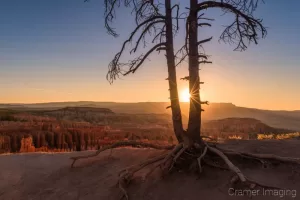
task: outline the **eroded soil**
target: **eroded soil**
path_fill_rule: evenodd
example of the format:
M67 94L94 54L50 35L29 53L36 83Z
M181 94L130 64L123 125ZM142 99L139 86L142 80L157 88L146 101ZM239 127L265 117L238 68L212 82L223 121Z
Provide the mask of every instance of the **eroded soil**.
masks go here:
M113 151L112 157L109 157L110 151L103 152L99 156L84 160L78 161L73 169L70 168L71 161L69 157L77 155L83 155L92 153L88 151L84 152L62 153L49 154L37 153L2 155L0 157L0 200L23 200L27 199L40 200L51 200L58 199L69 200L120 199L121 193L116 185L119 171L127 167L159 154L163 151L148 149L120 148ZM143 175L148 170L146 169L136 174L136 178L129 187L128 191L131 199L136 200L140 199L151 200L169 199L172 200L188 200L209 199L213 200L242 199L250 199L245 190L242 195L239 191L234 195L233 191L229 189L228 182L233 173L212 168L206 166L202 175L200 176L193 174L187 174L183 172L176 172L162 179L159 175L159 170L145 181L142 180ZM237 164L246 176L259 182L286 189L283 191L273 191L273 197L271 191L263 193L265 191L258 191L251 199L281 199L300 199L300 167L292 165L285 165L272 166L268 168L263 168L258 164L246 164L242 161ZM271 153L283 156L296 157L300 157L300 140L272 141L255 141L249 140L245 141L235 140L219 146L225 148L254 153Z

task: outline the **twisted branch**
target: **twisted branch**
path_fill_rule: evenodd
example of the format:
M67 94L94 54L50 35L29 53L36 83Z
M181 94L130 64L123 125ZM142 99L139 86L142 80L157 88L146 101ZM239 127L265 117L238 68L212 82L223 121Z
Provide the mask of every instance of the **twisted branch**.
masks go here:
M253 41L256 45L257 43L259 32L260 32L262 38L266 37L267 32L265 27L262 24L262 19L256 19L252 17L252 12L256 9L258 0L226 0L221 2L211 1L206 1L198 4L197 10L198 12L208 8L221 8L225 13L229 12L235 14L235 21L224 30L220 37L220 40L230 44L237 43L237 47L233 50L239 50L241 51L246 50L247 46L246 42L247 44Z

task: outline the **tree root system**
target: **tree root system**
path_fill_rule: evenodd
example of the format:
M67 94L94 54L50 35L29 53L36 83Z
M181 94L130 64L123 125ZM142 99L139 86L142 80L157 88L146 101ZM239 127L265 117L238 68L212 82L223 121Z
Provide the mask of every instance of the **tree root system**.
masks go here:
M170 146L164 146L134 141L122 141L102 148L93 154L83 156L71 157L73 161L71 165L72 169L77 160L84 159L96 156L105 150L129 146L144 148L151 148L163 150L169 150L166 152L153 158L148 159L145 161L136 165L131 166L121 171L119 174L118 186L122 192L124 197L128 200L129 196L125 188L133 178L135 173L150 165L151 167L149 171L144 178L145 179L158 168L162 170L162 175L169 174L175 167L181 169L193 169L191 166L196 163L198 169L196 170L200 175L203 171L203 165L207 165L212 167L230 171L234 173L234 175L230 182L233 187L240 185L249 189L253 189L257 187L272 189L283 189L273 186L265 185L245 176L242 172L228 157L235 156L250 160L255 160L265 164L266 162L273 163L287 163L300 164L300 158L283 157L270 154L254 154L222 149L217 147L217 143L211 143L203 141L203 145L195 144L191 146L188 146L183 143ZM221 164L215 164L217 163L223 163Z

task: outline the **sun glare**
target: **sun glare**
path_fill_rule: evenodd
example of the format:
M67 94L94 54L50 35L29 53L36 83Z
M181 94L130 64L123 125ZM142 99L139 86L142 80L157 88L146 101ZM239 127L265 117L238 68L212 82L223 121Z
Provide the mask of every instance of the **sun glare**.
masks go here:
M190 100L190 96L189 89L187 88L183 90L182 89L180 96L180 101L183 102L189 102Z

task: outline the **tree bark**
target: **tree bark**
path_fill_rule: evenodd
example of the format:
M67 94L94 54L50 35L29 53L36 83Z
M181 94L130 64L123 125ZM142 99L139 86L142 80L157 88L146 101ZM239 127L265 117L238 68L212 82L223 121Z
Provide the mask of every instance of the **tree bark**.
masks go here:
M201 125L201 113L200 92L199 94L200 86L199 68L198 57L198 35L197 37L198 32L197 8L198 0L190 0L190 13L188 19L189 26L188 35L189 36L188 40L189 44L188 43L189 53L189 81L190 101L189 120L188 125L188 129L187 133L189 138L193 143L201 141L200 135Z
M168 70L168 79L170 95L171 106L172 114L173 128L178 142L182 142L183 140L183 136L184 132L182 122L181 110L180 107L178 94L177 81L174 50L173 43L173 36L172 15L171 0L165 0L166 18L166 54Z

